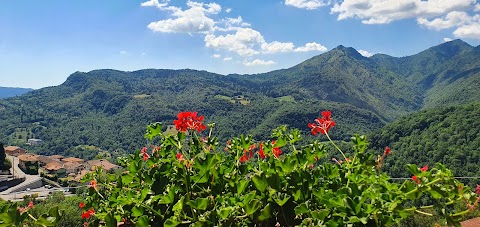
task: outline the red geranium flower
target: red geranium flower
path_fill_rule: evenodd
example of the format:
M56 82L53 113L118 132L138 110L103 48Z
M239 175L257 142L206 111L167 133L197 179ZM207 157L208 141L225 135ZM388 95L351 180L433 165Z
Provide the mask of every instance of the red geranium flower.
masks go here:
M144 146L141 150L141 154L143 155L143 159L144 161L148 160L150 156L149 155L146 151L148 149L145 147Z
M385 146L384 154L385 156L390 154L391 152L391 148L387 146L386 148Z
M476 190L475 188L475 193L479 195L480 195L480 185L477 185Z
M181 153L177 153L176 156L177 160L181 161L186 159L183 158L183 154Z
M95 215L95 213L94 209L91 209L87 211L82 213L81 216L83 219L87 219L90 218L90 217Z
M87 187L93 187L96 191L97 189L97 182L94 180L93 180L89 183L91 184Z
M314 123L310 123L309 122L308 127L312 129L311 132L314 135L318 134L316 133L326 134L331 127L335 126L335 122L330 118L331 114L331 112L329 111L323 111L322 113L322 117L320 118L315 119L315 121Z
M428 170L428 165L425 166L419 169L423 172L429 171Z
M259 152L259 156L262 160L263 159L266 157L263 149L263 143L260 143L259 145L260 149L259 147L259 151L258 154Z
M412 176L412 180L418 184L420 183L420 178L419 180L417 176Z
M273 145L272 151L275 157L277 158L282 154L282 150L281 152L280 147L276 147L274 146L276 142L275 140L273 141L272 142L272 147Z
M204 118L204 116L197 116L197 112L180 112L177 116L178 120L174 120L174 124L175 124L177 130L181 132L185 132L188 130L196 130L200 132L206 129L206 127L202 122Z
M245 154L241 156L239 160L241 163L248 161L249 158L248 158L246 154Z
M30 201L28 205L28 208L33 208L34 206L33 201Z
M80 208L84 208L85 206L84 202L81 202L79 205Z

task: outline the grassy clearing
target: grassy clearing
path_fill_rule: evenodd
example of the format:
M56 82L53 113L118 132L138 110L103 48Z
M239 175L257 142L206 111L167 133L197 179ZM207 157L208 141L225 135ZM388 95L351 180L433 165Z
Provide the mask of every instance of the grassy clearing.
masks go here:
M142 99L152 96L150 95L145 94L142 94L138 95L134 95L133 98L136 99Z
M293 96L289 95L288 96L284 96L276 98L278 101L283 102L296 102L296 101Z

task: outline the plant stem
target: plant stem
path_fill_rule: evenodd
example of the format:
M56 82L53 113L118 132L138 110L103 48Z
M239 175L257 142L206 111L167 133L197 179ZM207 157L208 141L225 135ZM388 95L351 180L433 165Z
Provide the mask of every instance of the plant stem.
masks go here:
M345 161L347 158L343 152L333 141L330 137L326 131L325 134L326 135L328 139L333 145L342 155Z
M433 214L421 211L417 210L415 210L415 212L425 215L429 216L433 216Z

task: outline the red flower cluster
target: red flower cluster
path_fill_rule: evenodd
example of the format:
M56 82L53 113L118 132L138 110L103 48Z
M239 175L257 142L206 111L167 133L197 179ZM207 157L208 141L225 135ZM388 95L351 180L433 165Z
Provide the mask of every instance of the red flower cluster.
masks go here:
M253 151L255 148L256 147L255 144L253 144L249 147L249 151L247 152L244 148L244 155L240 157L239 161L242 163L247 161L253 157Z
M276 142L275 140L273 141L272 142L272 147L273 145L272 151L275 157L277 158L282 154L282 150L281 152L280 147L276 147L274 146Z
M266 156L263 149L263 143L260 143L259 146L259 150L258 154L259 152L259 156L261 159L265 159L266 157Z
M82 202L79 204L79 208L84 208L85 207L85 203L83 202Z
M150 156L149 155L146 151L148 149L145 147L144 146L141 150L141 154L143 155L143 159L144 161L148 160Z
M189 167L191 166L191 163L186 159L184 157L182 153L178 153L177 152L176 157L179 162L185 162L186 166Z
M204 116L197 116L197 112L179 112L177 116L178 120L174 120L174 124L175 124L177 130L181 132L185 132L188 130L196 130L200 132L206 129L206 127L202 122L204 118Z
M81 218L86 219L90 218L90 217L95 215L95 213L94 209L91 209L87 211L82 213L81 216Z
M323 111L322 113L322 117L320 118L315 119L315 121L314 123L310 123L309 122L308 127L312 129L311 132L314 135L318 134L316 133L326 134L331 127L335 126L335 122L330 118L331 114L331 112L329 111Z

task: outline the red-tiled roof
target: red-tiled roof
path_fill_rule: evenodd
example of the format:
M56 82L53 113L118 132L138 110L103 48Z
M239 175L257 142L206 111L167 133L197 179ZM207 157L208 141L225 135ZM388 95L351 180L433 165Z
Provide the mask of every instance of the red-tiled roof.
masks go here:
M475 218L471 219L461 222L462 223L460 223L462 227L479 227L480 225L480 217Z
M18 156L18 157L20 161L29 162L37 162L39 157L38 155L30 154L26 154L22 155Z
M58 159L59 160L64 158L64 156L60 155L52 155L47 157L50 157L48 158L54 159Z
M45 169L52 171L61 169L62 167L62 165L56 162L49 162L51 163L47 163L45 167Z
M6 152L13 151L20 148L21 147L15 146L8 146L4 148Z
M77 158L73 157L70 157L62 159L63 162L84 162L84 160L82 159Z

